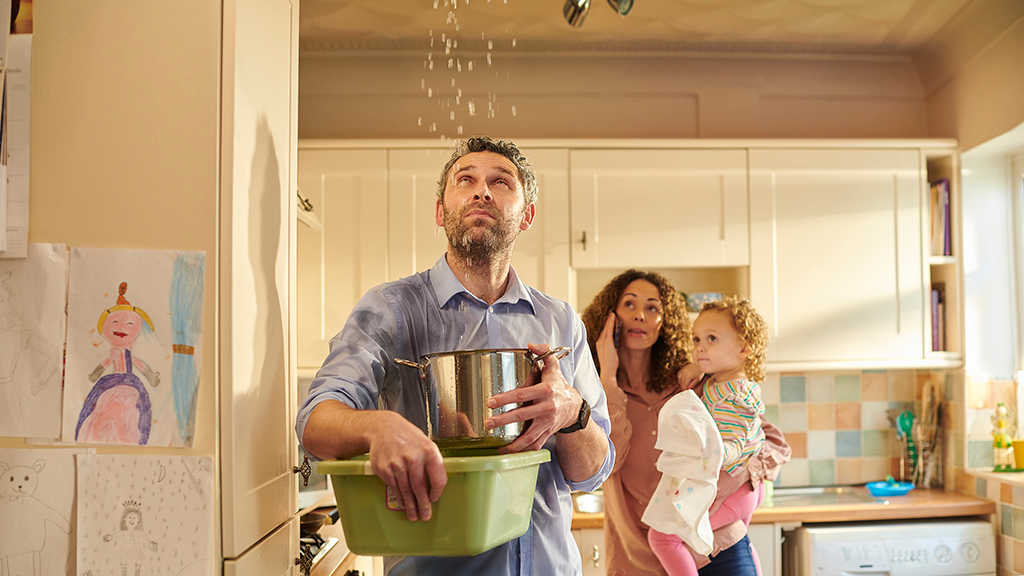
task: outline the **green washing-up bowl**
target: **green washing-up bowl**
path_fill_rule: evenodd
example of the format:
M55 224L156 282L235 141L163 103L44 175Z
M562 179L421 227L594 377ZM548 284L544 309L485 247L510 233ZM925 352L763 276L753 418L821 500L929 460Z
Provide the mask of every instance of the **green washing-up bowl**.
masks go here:
M442 451L448 482L439 500L432 505L432 518L428 521L409 521L404 510L381 479L373 474L366 455L347 460L319 461L317 471L331 476L346 542L352 553L367 556L425 555L434 556L460 556L475 555L523 535L529 526L539 465L551 459L547 450L501 455L494 449Z

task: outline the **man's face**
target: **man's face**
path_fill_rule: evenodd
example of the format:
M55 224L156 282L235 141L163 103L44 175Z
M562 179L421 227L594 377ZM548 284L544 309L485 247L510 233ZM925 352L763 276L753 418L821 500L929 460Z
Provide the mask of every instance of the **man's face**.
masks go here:
M469 257L478 256L486 258L512 248L519 232L526 230L532 225L535 207L525 205L524 193L515 165L502 155L489 152L474 152L461 157L450 169L446 182L443 203L439 200L436 206L436 222L438 226L444 226L451 250L462 256Z

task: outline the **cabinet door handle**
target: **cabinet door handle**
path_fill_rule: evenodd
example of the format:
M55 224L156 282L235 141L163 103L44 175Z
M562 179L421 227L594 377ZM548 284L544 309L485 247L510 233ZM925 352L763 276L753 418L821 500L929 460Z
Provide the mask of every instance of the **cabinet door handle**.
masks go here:
M293 466L292 471L294 473L300 474L303 478L303 487L308 487L308 481L311 474L312 470L311 466L306 455L303 455L303 462L301 466Z
M587 235L585 229L582 233L581 241L582 243L582 247L583 251L586 251L587 247Z
M599 568L599 562L601 558L598 545L594 545L593 550L592 558L595 568Z

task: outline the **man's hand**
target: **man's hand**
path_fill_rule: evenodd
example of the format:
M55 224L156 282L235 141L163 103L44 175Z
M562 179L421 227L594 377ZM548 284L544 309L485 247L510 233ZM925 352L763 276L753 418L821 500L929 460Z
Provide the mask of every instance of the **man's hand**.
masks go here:
M447 476L442 457L438 448L421 430L397 414L384 433L375 435L370 442L369 458L374 472L393 490L397 493L409 520L429 520L432 513L431 504L439 499L447 482Z
M367 453L373 470L397 495L410 520L428 520L431 516L431 504L439 499L447 482L447 475L439 449L421 430L396 412L381 410L356 410L335 399L319 403L309 417L303 436L303 447L321 459L346 458Z
M492 409L508 404L521 403L520 407L492 417L485 422L486 428L491 429L517 422L530 422L526 428L516 440L499 450L500 453L514 453L541 449L551 435L575 422L578 416L582 403L582 398L577 391L566 382L557 359L553 355L544 359L539 382L507 392L495 395L487 401L487 406ZM537 355L545 354L550 348L547 344L528 344L530 351Z

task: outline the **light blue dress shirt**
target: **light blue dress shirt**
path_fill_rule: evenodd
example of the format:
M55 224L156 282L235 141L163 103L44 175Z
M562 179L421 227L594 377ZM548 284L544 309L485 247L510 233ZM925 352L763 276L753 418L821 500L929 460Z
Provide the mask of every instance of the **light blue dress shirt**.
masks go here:
M297 416L296 431L300 440L310 413L319 402L336 399L356 409L387 409L397 411L426 432L426 418L418 370L395 363L394 357L417 361L425 354L471 349L525 348L528 343L548 343L551 347L569 346L573 351L559 362L564 377L592 407L591 417L607 435L611 429L605 397L586 339L585 327L576 312L565 302L546 295L522 283L511 268L506 294L490 306L465 289L442 256L432 269L367 291L351 314L341 332L331 340L329 354L314 380ZM583 572L579 552L570 534L572 513L571 490L594 491L610 475L614 460L614 447L609 439L608 454L595 476L577 483L565 479L559 464L557 435L552 435L543 446L551 453L551 461L540 465L530 527L521 537L473 557L396 557L384 559L388 576L433 574L447 576L510 575L577 575Z

